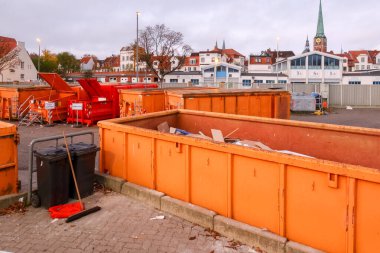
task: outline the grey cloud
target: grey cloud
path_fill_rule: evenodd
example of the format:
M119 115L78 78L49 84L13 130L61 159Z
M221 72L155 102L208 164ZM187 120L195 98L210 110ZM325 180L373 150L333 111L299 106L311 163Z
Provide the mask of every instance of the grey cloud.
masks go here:
M315 33L319 0L313 0L209 0L194 0L190 1L168 0L133 0L129 1L117 0L104 1L100 0L68 0L64 1L42 0L20 0L10 1L0 0L1 4L0 15L0 35L12 37L25 42L28 50L32 52L37 51L36 37L42 37L42 47L55 52L70 51L79 57L86 53L94 54L101 58L118 53L121 47L128 44L134 40L136 35L136 11L140 11L140 28L150 25L164 23L169 27L184 34L185 41L196 50L212 49L216 39L220 46L224 38L227 45L247 55L252 52L259 52L265 48L276 48L276 36L280 37L280 48L302 52L307 34L311 40ZM380 1L376 0L357 1L351 0L323 0L325 28L329 49L337 51L343 45L344 50L353 49L367 49L380 48L380 26L378 26L377 13L380 8Z

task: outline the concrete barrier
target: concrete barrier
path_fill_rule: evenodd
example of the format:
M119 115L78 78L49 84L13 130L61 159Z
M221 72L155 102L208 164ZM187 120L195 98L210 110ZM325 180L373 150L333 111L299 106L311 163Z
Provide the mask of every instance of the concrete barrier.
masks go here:
M208 228L213 229L214 227L213 223L214 217L216 213L207 209L176 199L166 196L161 198L161 210L172 214L194 223L202 226Z
M214 230L219 233L223 235L241 242L250 246L258 247L266 252L285 253L285 246L287 239L270 232L248 225L219 215L214 217Z
M27 195L27 193L25 192L26 193L13 194L2 196L0 196L0 209L6 208L15 203L19 201L21 197L22 199L23 197L23 201L26 205Z
M95 177L96 181L103 185L107 188L111 189L112 191L120 193L121 192L122 186L125 182L125 180L120 178L111 176L103 173L97 172L95 172Z
M148 189L149 188L142 187L132 183L127 182L122 185L121 193L132 198L142 201L147 204L153 206L154 208L161 209L161 198L166 195L163 194L163 193L156 191Z
M322 253L324 252L319 250L300 244L292 241L288 241L286 244L286 253Z

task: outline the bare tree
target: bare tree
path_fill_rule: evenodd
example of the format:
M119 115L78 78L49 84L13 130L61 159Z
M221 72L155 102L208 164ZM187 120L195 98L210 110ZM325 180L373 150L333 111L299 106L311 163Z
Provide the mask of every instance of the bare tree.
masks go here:
M192 50L190 46L184 43L182 33L173 31L163 24L160 25L148 26L140 33L140 45L144 50L140 57L141 61L145 62L148 69L154 73L158 77L159 81L162 85L165 76L181 68L185 62L186 57L190 54ZM173 65L173 62L178 63Z
M20 61L18 57L20 50L19 46L12 49L8 43L0 43L0 76L1 74L3 80L3 76L2 72L9 69L13 68L19 65Z

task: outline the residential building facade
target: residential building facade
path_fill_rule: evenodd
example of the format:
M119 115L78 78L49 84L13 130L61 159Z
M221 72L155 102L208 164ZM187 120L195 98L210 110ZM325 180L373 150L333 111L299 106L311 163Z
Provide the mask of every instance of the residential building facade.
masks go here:
M14 38L2 37L0 35L0 46L3 50L1 51L3 55L0 55L0 58L2 58L9 54L14 50L19 50L18 55L17 53L18 62L16 65L9 68L3 69L0 73L0 82L28 82L37 80L37 70L34 65L25 47L25 42L17 42Z

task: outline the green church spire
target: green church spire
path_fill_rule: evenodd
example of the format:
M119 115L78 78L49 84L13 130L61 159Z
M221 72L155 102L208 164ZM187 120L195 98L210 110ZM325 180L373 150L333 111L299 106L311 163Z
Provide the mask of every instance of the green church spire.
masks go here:
M323 17L322 8L322 4L321 0L320 0L319 13L318 19L318 23L316 37L324 37L322 38L326 37L324 33L324 28Z

